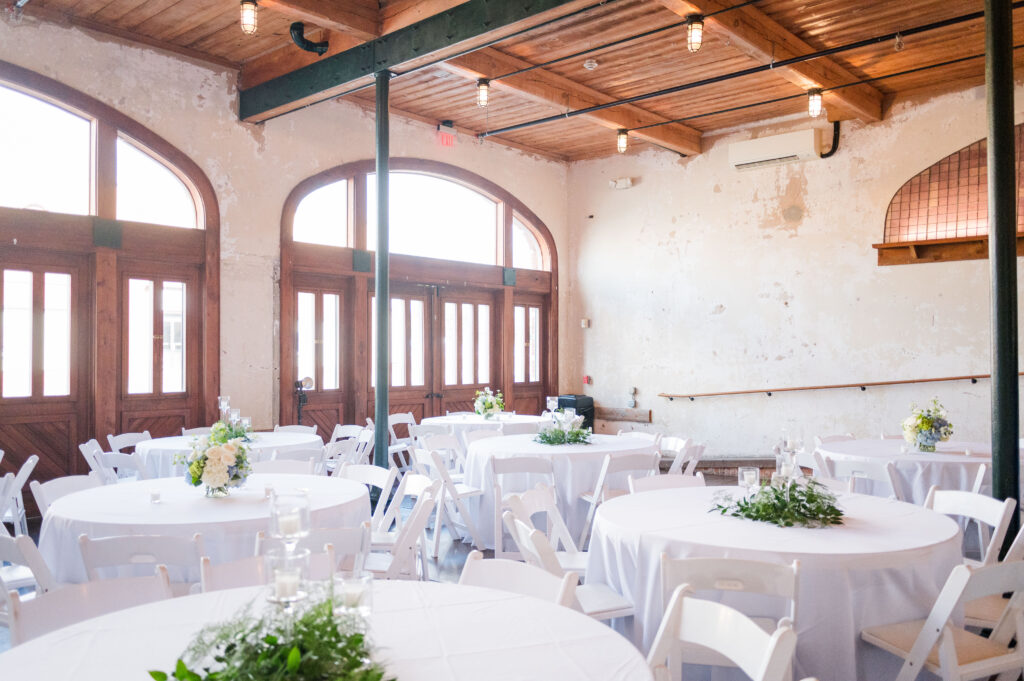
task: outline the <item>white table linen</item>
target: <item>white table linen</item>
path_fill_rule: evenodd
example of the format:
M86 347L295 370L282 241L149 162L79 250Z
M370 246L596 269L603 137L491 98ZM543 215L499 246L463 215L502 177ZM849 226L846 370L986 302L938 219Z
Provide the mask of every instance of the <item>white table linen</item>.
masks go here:
M503 435L526 434L537 433L542 425L550 423L550 418L533 415L506 413L502 412L489 419L479 414L453 414L441 416L422 418L421 425L443 426L448 428L457 436L462 437L465 432L486 428L493 428L497 425L501 424Z
M594 434L590 444L559 445L553 446L536 442L533 435L517 435L488 438L476 441L469 447L465 480L467 485L485 490L484 496L467 499L468 511L472 514L483 542L491 549L494 545L493 523L494 519L493 484L490 463L491 458L524 457L540 457L552 460L558 505L572 535L575 539L582 530L589 504L579 500L579 495L595 488L605 456L609 454L629 454L655 451L653 442L635 437ZM506 475L502 477L502 490L504 494L525 491L542 482L549 485L551 480L543 475ZM626 484L625 477L613 476L612 483L621 486Z
M936 452L927 453L908 450L909 446L903 439L857 439L823 443L818 449L824 455L846 461L894 462L902 491L908 501L918 504L923 504L930 486L936 485L946 490L971 490L981 464L991 465L991 448L989 443L975 442L951 441L937 443ZM863 487L857 490L875 494L877 486L870 481L862 481ZM982 491L988 494L991 484L991 470L988 470ZM888 489L885 485L876 495L889 495Z
M653 678L641 654L625 639L602 624L572 610L537 599L489 589L428 582L379 581L375 584L370 636L377 661L385 666L388 678L413 681L648 681ZM0 677L7 679L33 679L51 681L135 681L149 678L148 670L173 671L177 658L201 626L227 619L247 603L264 597L265 589L258 587L215 592L162 601L117 612L60 629L0 654Z
M710 512L716 492L739 494L739 488L689 488L647 492L609 500L597 510L587 565L587 582L603 582L634 602L644 650L651 646L662 616L660 557L663 552L673 558L706 557L749 559L784 564L800 560L796 630L798 637L794 678L817 677L823 681L873 681L895 677L901 663L895 657L861 642L858 634L864 627L926 617L951 569L961 561L959 527L952 519L911 504L859 494L844 495L838 500L845 514L844 525L827 528L785 528ZM741 609L763 603L750 594L730 594L724 601Z
M326 476L252 474L243 487L232 490L228 497L207 499L203 487L192 487L179 478L166 478L109 485L84 490L59 498L50 507L41 527L39 549L58 582L87 582L78 542L79 535L84 534L94 539L113 536L150 534L190 538L197 532L202 534L206 553L215 564L253 555L257 532L268 529L271 503L264 495L268 485L281 492L300 489L309 490L311 527L354 527L370 519L369 495L365 486L355 482ZM152 492L159 492L159 503L150 502ZM198 581L198 565L190 580Z
M184 466L174 464L175 455L191 453L195 435L157 438L141 442L136 446L135 450L150 477L170 477L184 474ZM318 435L307 433L283 432L255 432L253 441L249 443L252 461L268 460L274 451L304 450L323 446L323 440Z

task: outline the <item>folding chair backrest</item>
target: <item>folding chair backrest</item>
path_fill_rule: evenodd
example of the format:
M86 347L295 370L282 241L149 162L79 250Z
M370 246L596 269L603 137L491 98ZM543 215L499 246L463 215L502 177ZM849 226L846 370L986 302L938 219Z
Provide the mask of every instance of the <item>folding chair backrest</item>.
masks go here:
M414 415L409 412L390 414L388 417L388 427L390 438L390 443L395 444L399 442L407 442L411 441L411 435L409 436L400 438L397 434L395 428L396 425L404 425L407 431L409 425L417 425Z
M316 462L312 459L300 460L278 459L273 459L266 461L256 461L251 464L251 469L253 473L260 474L302 474L309 475L314 473Z
M16 645L62 627L110 612L172 597L166 567L157 565L154 575L107 580L62 586L23 602L17 592L11 592L11 630L12 644Z
M502 435L501 424L496 428L480 428L462 432L462 438L467 451L472 443L482 439L494 437L499 437Z
M659 445L659 450L663 458L670 455L673 459L669 469L669 473L678 473L683 471L688 458L688 448L692 443L690 439L673 436L663 437Z
M663 553L661 557L661 588L663 603L667 602L676 588L684 583L694 591L743 592L779 597L788 601L788 612L786 616L795 627L799 573L799 560L786 565L757 561L726 558L697 558L675 559Z
M76 475L57 478L41 483L35 480L30 482L30 489L43 517L45 516L49 506L62 496L86 489L101 486L102 482L98 475L91 473L87 475Z
M679 653L682 644L695 644L712 649L730 660L754 681L781 681L789 668L796 643L796 635L789 626L782 626L769 634L745 615L723 604L693 597L688 586L682 585L674 591L647 660L653 669L667 664L671 678L679 680L681 672Z
M465 465L465 454L462 442L454 435L447 433L440 434L427 434L417 439L418 447L436 451L443 454L442 460L447 462L450 461L456 470L463 469ZM450 463L448 468L453 468Z
M206 592L250 586L258 586L267 582L265 570L265 558L261 555L255 555L238 560L220 564L213 564L208 556L203 556L200 560L200 583L202 592Z
M378 500L371 518L371 528L374 532L383 530L382 524L391 494L398 480L399 474L398 468L393 466L387 469L369 464L342 464L335 469L333 476L354 481L380 490Z
M360 444L358 440L354 438L348 438L330 442L323 447L321 459L325 462L333 462L338 466L348 464L364 464L368 463L360 449Z
M147 430L142 432L134 432L124 433L116 435L112 434L108 434L108 440L112 452L121 452L124 448L129 447L133 448L140 442L152 439L150 432Z
M998 500L988 496L971 492L955 490L940 490L936 485L929 490L924 506L943 514L964 517L991 527L991 538L982 557L982 564L990 565L998 562L998 555L1016 507L1016 501L1012 499Z
M6 563L12 566L22 566L28 568L35 580L37 591L44 592L56 587L57 585L47 564L30 536L26 535L16 537L0 536L0 565ZM0 589L3 589L5 600L7 596L7 588L11 585L6 585L4 578L6 568L0 566Z
M595 490L597 498L602 499L610 484L609 478L618 473L637 473L636 477L658 473L659 457L658 453L640 453L638 454L609 454L605 457Z
M139 480L144 480L148 478L140 457L134 454L125 454L118 452L99 452L96 456L101 469L101 473L107 484L117 483L121 478L134 477Z
M410 437L415 441L420 443L420 447L427 447L427 445L422 443L422 438L435 435L450 435L450 431L448 427L443 425L436 425L424 424L420 425L410 424L407 426Z
M385 579L412 578L416 576L416 562L417 544L424 532L436 505L441 483L435 480L429 488L424 490L419 496L408 518L399 530L391 549L392 561L385 574Z
M333 443L344 439L357 438L360 433L364 430L364 426L352 424L349 425L337 424L332 432L329 442Z
M821 447L819 446L825 443L834 442L852 440L856 438L850 433L846 433L842 434L836 434L820 436L815 436L814 439L816 447Z
M404 523L401 513L401 506L405 498L419 499L422 495L436 489L440 488L440 482L426 475L415 473L407 473L400 478L396 491L375 531L389 532L393 524L400 529Z
M151 566L162 565L167 567L172 583L185 583L189 581L189 572L199 569L199 558L205 554L201 533L195 533L191 539L171 536L153 535L129 535L91 539L85 534L79 536L79 545L86 572L91 581L102 579L99 571L108 568L127 568L135 577L153 568L143 568L140 572L140 566Z
M690 487L705 487L705 480L703 474L699 472L694 475L675 474L671 473L637 478L631 475L628 478L628 482L630 493L635 493L663 489L670 489Z
M560 578L532 565L511 560L499 559L484 560L482 553L473 550L467 558L459 580L460 585L477 586L501 590L534 597L568 607L574 603L578 575L574 572L569 572Z
M103 449L96 439L92 439L79 445L79 450L89 466L90 470L98 474L105 483L106 481L106 473L99 459L99 455L103 454Z
M543 533L519 519L510 511L506 511L503 515L503 520L525 561L545 570L554 576L561 576L563 572L555 551Z
M14 494L19 494L27 483L29 477L38 463L39 459L39 455L30 455L25 461L19 469L14 479L14 488L11 493Z
M274 432L286 432L303 433L315 435L317 434L317 428L316 424L307 426L294 424L290 425L283 425L277 424L274 428Z
M905 497L896 470L894 462L882 460L863 460L851 461L840 458L823 455L819 452L815 452L815 457L820 456L825 463L832 478L850 482L850 491L858 491L857 483L861 480L866 480L876 483L881 483L884 487L892 490L892 495L896 500L904 501Z
M532 529L539 529L532 519L539 514L544 514L546 529L544 534L553 549L557 550L559 544L566 552L576 552L578 549L558 508L555 487L539 484L532 489L520 494L510 495L506 500L506 505L512 512L517 520L521 521Z

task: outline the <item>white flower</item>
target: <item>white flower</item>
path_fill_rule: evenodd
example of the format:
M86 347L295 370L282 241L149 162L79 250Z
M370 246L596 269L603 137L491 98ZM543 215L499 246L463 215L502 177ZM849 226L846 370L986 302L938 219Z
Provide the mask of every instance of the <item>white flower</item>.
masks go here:
M202 481L205 485L213 488L217 488L226 486L229 480L229 476L226 467L220 466L210 466L209 463L204 469L202 477Z

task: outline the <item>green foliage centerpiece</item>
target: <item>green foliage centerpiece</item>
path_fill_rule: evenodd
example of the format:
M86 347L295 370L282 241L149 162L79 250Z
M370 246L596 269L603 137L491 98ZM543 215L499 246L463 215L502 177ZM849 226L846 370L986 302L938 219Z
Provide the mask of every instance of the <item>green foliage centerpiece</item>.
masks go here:
M581 427L584 421L583 415L576 416L575 410L569 411L560 410L553 413L554 425L541 429L535 439L536 442L549 445L578 444L589 444L592 433L591 429Z
M346 614L329 598L310 605L294 617L276 608L259 618L251 615L248 608L230 620L205 627L198 633L177 663L173 672L149 671L154 681L239 681L383 681L385 670L372 660L365 633L365 623L356 615Z
M781 527L801 526L806 527L826 527L843 523L843 513L836 505L836 497L823 485L813 480L792 480L784 479L777 485L763 486L748 497L720 499L711 510L718 511L723 515L771 523Z
M231 488L243 486L251 470L251 466L248 458L250 435L246 429L237 424L218 421L212 426L210 435L197 437L193 442L191 454L175 457L175 463L186 464L185 480L187 484L194 486L206 485L207 496L226 496Z

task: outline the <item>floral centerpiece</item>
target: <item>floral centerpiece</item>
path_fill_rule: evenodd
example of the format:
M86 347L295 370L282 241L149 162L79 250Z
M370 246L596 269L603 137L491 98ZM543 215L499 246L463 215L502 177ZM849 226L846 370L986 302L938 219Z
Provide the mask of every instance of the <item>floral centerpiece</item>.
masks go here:
M474 406L475 413L483 416L488 419L500 413L504 410L505 406L502 392L500 390L493 394L489 386L482 391L476 391L475 395Z
M937 442L949 440L953 432L953 426L949 421L944 407L934 397L930 407L922 409L911 403L912 414L902 421L903 438L920 452L935 452Z
M726 493L718 498L711 511L718 511L723 515L771 523L781 527L803 526L808 527L823 527L842 524L843 514L836 504L836 498L826 487L812 479L804 480L793 480L785 479L779 485L762 486L751 496L734 499Z
M568 414L560 410L553 413L555 424L541 429L535 439L539 443L551 445L572 444L589 444L592 433L591 428L581 428L585 417L572 413Z
M219 421L212 426L211 433L207 436L200 436L193 441L192 450L189 455L176 458L176 463L182 463L187 465L185 476L186 482L193 486L205 485L207 496L226 496L231 488L243 486L251 470L248 456L250 439L249 434L243 427Z

